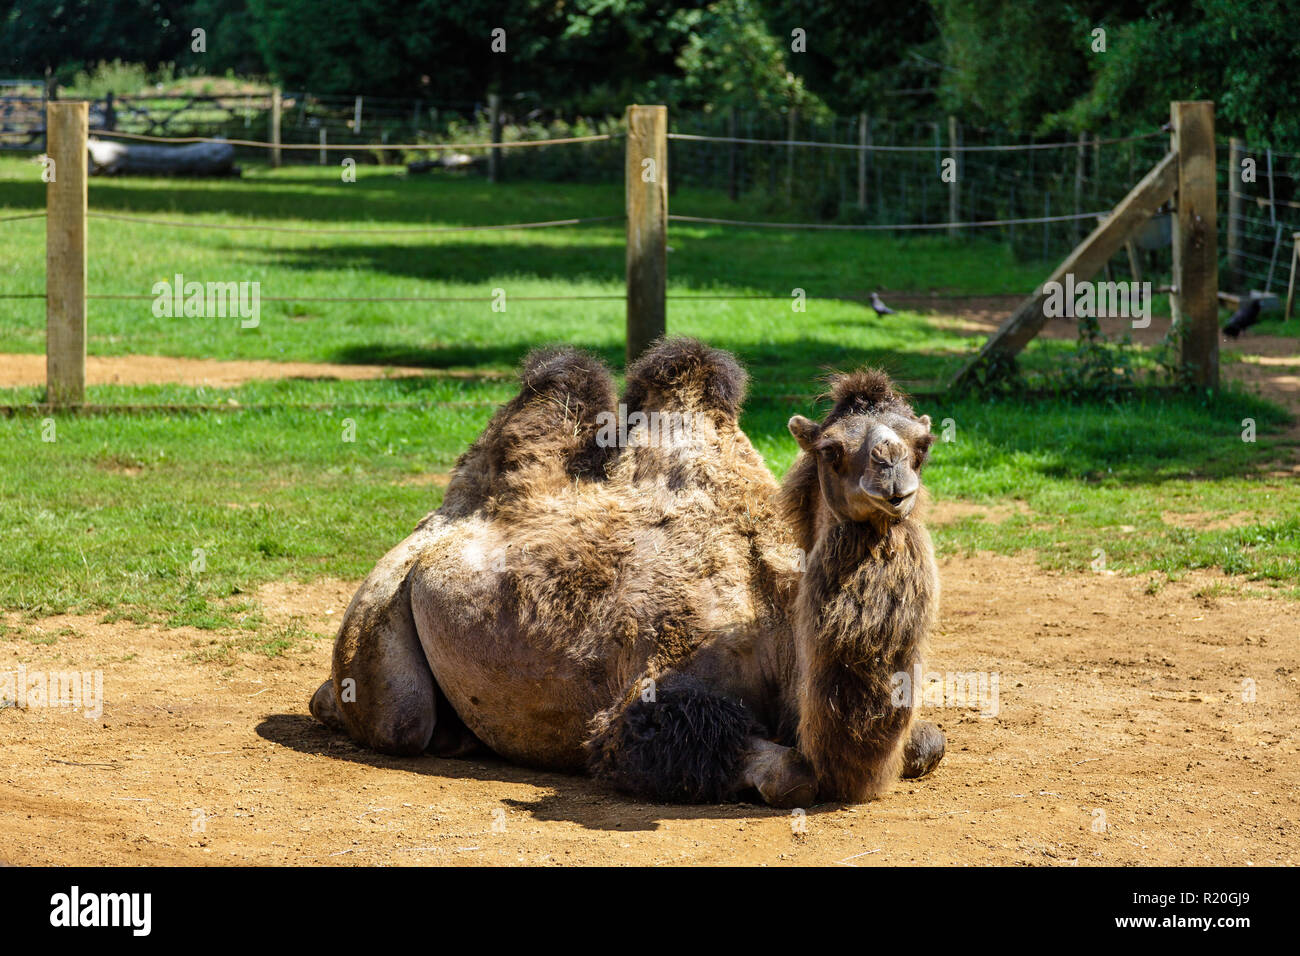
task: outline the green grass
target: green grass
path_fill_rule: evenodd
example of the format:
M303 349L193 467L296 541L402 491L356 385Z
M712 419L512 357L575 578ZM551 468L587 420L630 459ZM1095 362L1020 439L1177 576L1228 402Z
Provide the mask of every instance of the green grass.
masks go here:
M288 653L301 637L270 631L253 596L258 586L275 578L359 577L442 498L437 482L512 389L510 380L429 376L373 381L284 380L221 388L99 386L89 390L92 403L220 406L218 411L55 416L53 442L41 413L0 417L0 607L39 615L68 610L101 612L106 619L191 626L235 634L198 647L195 658L227 661L233 652ZM622 294L623 224L545 230L371 238L360 233L384 226L513 222L620 212L621 187L399 177L391 169L363 168L357 184L339 183L335 170L296 167L274 172L254 167L242 181L93 180L91 209L190 221L350 229L348 234L239 233L150 227L102 220L90 224L90 291L139 294L177 271L199 280L260 280L263 295L475 295L482 304L264 302L260 328L241 330L238 320L154 318L148 301L92 301L90 353L374 363L497 373L511 369L530 347L560 340L593 349L617 368L621 363L624 307L620 301L510 302L506 315L491 312L486 299L497 286L509 296ZM1044 566L1087 570L1101 549L1109 569L1146 574L1152 583L1206 566L1300 590L1300 492L1294 479L1269 478L1271 465L1291 452L1277 437L1288 416L1252 396L1230 391L1211 398L1147 394L1116 401L922 398L917 405L955 440L938 442L926 478L936 498L1023 504L1000 522L970 518L934 529L940 551L1034 552ZM875 287L976 293L1034 286L1044 264L1018 262L995 241L834 233L799 233L673 227L670 295L785 295L798 286L812 297L803 315L783 300L670 302L669 327L736 352L754 377L743 425L778 475L796 454L784 422L796 411L808 413L823 369L877 363L908 382L932 382L952 372L977 343L913 311L880 318L855 298ZM39 221L0 224L0 293L43 289L43 225ZM0 302L0 352L42 352L45 343L41 300ZM0 158L0 217L43 208L43 189L35 163ZM682 191L671 199L676 212L765 219L714 195ZM1026 365L1043 370L1063 360L1072 344L1041 341L1027 350ZM1227 518L1250 515L1216 531L1164 522L1166 513ZM0 389L0 405L39 402L42 389ZM1259 441L1241 441L1243 418L1258 422Z

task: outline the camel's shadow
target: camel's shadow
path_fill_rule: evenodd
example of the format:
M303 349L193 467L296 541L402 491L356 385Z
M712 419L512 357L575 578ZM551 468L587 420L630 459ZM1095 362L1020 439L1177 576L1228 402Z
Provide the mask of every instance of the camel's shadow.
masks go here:
M433 756L395 757L368 750L342 735L336 734L305 714L274 714L266 716L255 730L264 739L304 754L344 760L376 768L397 769L432 777L528 784L553 790L533 800L503 799L502 804L530 814L537 820L571 822L591 830L631 832L657 830L664 821L687 819L739 820L760 817L788 817L791 812L751 803L711 805L663 805L638 802L611 790L587 777L518 767L489 752L465 758L448 759ZM839 804L827 804L805 810L810 815L838 810Z

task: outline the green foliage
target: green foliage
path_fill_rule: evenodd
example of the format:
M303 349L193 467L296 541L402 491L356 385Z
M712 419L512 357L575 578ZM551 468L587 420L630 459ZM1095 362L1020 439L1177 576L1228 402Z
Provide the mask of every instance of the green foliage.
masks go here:
M787 68L785 52L787 44L769 31L761 16L759 5L751 0L719 0L708 7L676 60L682 73L677 100L685 102L706 104L714 108L733 107L780 113L796 107L803 116L811 118L829 113L822 100L809 90L803 77Z
M855 0L851 2L826 2L822 0L764 0L759 4L770 31L780 45L791 73L800 77L837 112L851 114L866 110L879 114L897 114L907 108L910 98L887 95L901 90L933 87L935 73L942 67L934 61L938 34L933 13L924 3L900 3L889 0ZM792 50L792 30L805 31L806 52ZM929 110L933 98L923 97L921 101Z
M104 98L109 91L117 95L136 94L144 91L152 83L170 83L174 78L173 64L164 64L156 71L150 72L144 64L115 60L95 64L92 69L79 71L64 92L68 96L95 100Z
M1150 16L1120 25L1108 36L1108 53L1092 58L1092 86L1072 105L1049 118L1054 123L1079 127L1131 128L1167 115L1168 103L1174 100L1213 99L1220 132L1229 131L1283 148L1300 147L1300 125L1295 121L1300 104L1300 75L1295 68L1295 52L1300 46L1300 21L1291 0L1195 0L1175 6L1156 2Z

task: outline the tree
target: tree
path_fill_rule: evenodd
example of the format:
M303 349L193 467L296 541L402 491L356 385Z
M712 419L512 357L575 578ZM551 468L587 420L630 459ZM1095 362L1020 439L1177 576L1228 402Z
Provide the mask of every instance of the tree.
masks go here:
M914 105L931 106L934 97L923 92L919 97L914 91L934 89L941 65L934 60L938 53L938 26L931 10L924 3L878 0L760 0L767 26L783 45L789 70L804 80L809 88L839 113L856 113L864 108L879 113L897 113ZM793 50L795 29L804 31L806 51Z

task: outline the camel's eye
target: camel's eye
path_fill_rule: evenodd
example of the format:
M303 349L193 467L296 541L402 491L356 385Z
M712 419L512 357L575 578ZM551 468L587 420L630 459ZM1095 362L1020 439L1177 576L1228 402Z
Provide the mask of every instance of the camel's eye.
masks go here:
M819 447L819 451L822 461L832 468L837 468L841 463L843 456L843 448L838 442L829 442Z

